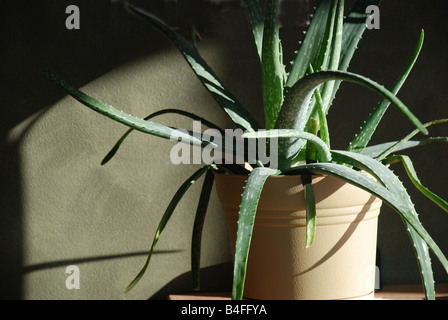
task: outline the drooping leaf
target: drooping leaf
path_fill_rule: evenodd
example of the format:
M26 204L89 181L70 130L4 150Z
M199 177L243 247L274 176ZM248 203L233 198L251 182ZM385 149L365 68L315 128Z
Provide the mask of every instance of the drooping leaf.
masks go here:
M312 175L302 175L302 184L304 188L305 199L306 203L306 248L311 247L314 241L316 232L317 220L317 216L314 192L312 184Z
M408 156L402 155L395 155L384 159L382 162L387 165L392 164L400 161L403 165L407 174L414 185L421 193L436 204L445 211L448 212L448 202L432 192L426 187L422 184L418 177L412 162Z
M224 130L220 128L216 125L206 119L189 112L182 110L169 108L171 109L165 109L157 111L151 114L144 118L144 120L148 120L154 117L159 116L165 114L170 114L170 113L183 115L188 117L194 120L199 121L210 128L214 128L218 130L224 134ZM104 165L111 160L127 137L135 129L131 128L124 133L114 146L108 153L104 158L100 164Z
M245 185L240 206L235 251L232 296L232 300L241 300L243 296L246 273L247 262L254 224L258 203L265 181L269 176L278 174L280 171L264 167L257 167L249 175Z
M192 235L191 256L191 265L193 285L193 290L200 290L200 270L201 250L201 246L202 232L208 205L212 188L214 181L214 175L212 171L208 170L205 177L199 200L195 217Z
M420 146L438 143L444 143L448 142L448 137L428 137L430 138L425 138L413 140L404 141L400 143L397 141L390 142L369 146L365 148L362 152L362 154L375 158L379 160L383 159L389 154L396 152L413 148ZM393 150L393 152L389 152L386 150ZM383 157L382 153L387 152ZM353 152L357 152L354 149ZM380 159L380 155L382 155L381 159Z
M402 219L405 225L411 241L413 245L413 249L417 260L423 286L424 293L427 300L435 300L435 292L434 277L432 268L432 264L430 254L427 243L424 240L412 226L404 219Z
M50 73L44 73L44 75L64 89L73 97L80 102L91 109L109 118L138 131L167 139L171 139L174 137L192 145L203 146L210 144L215 145L211 142L199 139L193 135L184 132L184 131L157 123L145 120L134 116L117 109L112 106L102 102L82 92L65 81Z
M147 269L152 256L154 250L159 239L167 224L171 218L174 211L177 205L182 198L185 193L193 183L197 181L209 168L208 166L199 169L182 184L173 197L169 204L160 221L154 236L153 240L148 256L144 265L141 270L134 279L128 286L125 291L125 293L129 292L141 279L145 273Z
M396 142L384 149L375 157L377 160L381 160L394 152L398 151L410 146L409 140L419 133L419 130L414 130L402 139ZM427 128L433 125L448 123L448 119L440 119L425 123L423 126ZM443 137L438 139L437 138L422 140L422 144L425 143L440 142L444 142Z

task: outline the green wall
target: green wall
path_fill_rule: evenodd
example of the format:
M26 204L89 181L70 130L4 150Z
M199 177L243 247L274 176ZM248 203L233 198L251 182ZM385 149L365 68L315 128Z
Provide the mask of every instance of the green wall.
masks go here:
M202 115L224 127L228 120L195 77L177 50L147 24L123 10L120 4L104 0L87 1L43 0L8 2L0 13L1 39L0 165L0 297L11 299L132 299L165 298L168 293L188 292L190 288L190 241L194 215L200 184L194 184L179 206L161 238L146 276L130 293L123 295L123 291L143 265L160 217L180 184L197 169L196 165L175 166L170 163L169 152L173 143L139 133L131 135L113 160L103 167L99 162L127 129L85 108L43 77L41 72L47 70L59 75L95 97L135 115L143 116L163 108L178 108ZM366 32L351 68L388 86L392 84L415 45L421 28L425 28L426 40L421 57L400 96L423 121L448 117L445 107L448 96L445 79L447 71L443 1L431 1L431 7L421 1L410 6L406 0L384 0L381 9L381 29ZM256 54L243 12L237 2L219 6L206 1L179 1L176 10L171 12L175 2L153 1L135 1L160 15L187 35L192 24L197 26L203 38L199 43L199 50L233 92L261 120L259 74ZM420 281L411 246L398 215L385 207L380 217L379 242L383 283L409 283ZM203 236L203 290L229 290L231 275L231 259L224 218L215 195L213 194ZM379 98L365 89L343 84L330 118L334 146L344 148ZM442 167L448 154L446 146L433 145L410 153L422 181L445 199L448 195L445 182L448 177L448 170L437 170L437 165ZM421 219L444 252L448 254L447 228L448 216L409 188ZM376 142L400 138L413 128L392 108L375 137ZM65 7L75 3L80 9L80 30L67 30ZM66 286L66 266L77 265L80 272L80 289L69 290ZM191 127L191 121L179 116L160 116L159 122L180 127ZM447 276L433 258L437 281L447 281ZM287 37L284 49L296 46L297 39ZM447 129L434 128L434 135L448 135ZM396 171L405 177L398 166Z

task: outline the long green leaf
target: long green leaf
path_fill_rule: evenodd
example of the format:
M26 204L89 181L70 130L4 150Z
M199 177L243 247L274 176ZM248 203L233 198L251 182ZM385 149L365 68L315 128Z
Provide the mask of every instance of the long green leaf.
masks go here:
M264 27L264 20L261 9L257 0L244 0L246 11L248 15L254 40L257 50L260 61L262 61L262 47Z
M44 75L64 89L73 97L80 102L91 109L109 118L136 130L145 133L168 139L172 139L174 137L186 143L199 146L204 146L209 144L216 145L211 142L199 139L193 135L184 132L184 131L157 123L145 120L126 113L100 101L90 96L89 96L53 74L45 72Z
M319 90L315 88L314 92L314 96L315 98L319 122L319 129L320 135L322 139L326 144L329 148L330 146L330 137L328 123L326 115L324 109L322 98Z
M330 51L326 54L329 58L328 65L327 69L332 70L336 70L338 69L342 46L343 27L344 9L344 0L335 0L335 16L333 32L334 33L332 38ZM333 91L335 85L335 81L324 82L321 92L322 102L322 107L325 114L327 113L330 107L330 104Z
M205 177L199 200L194 222L192 237L191 254L191 266L192 270L193 290L200 290L200 270L201 250L201 246L202 232L208 205L212 188L214 181L214 175L212 171L208 170Z
M138 16L150 22L169 39L177 47L191 67L201 82L236 125L241 128L250 131L259 129L261 127L256 120L242 104L237 99L222 83L214 72L194 48L181 36L168 27L167 25L154 15L142 9L128 3L125 3L127 7Z
M326 113L324 110L324 106L321 94L319 89L315 89L313 94L316 108L317 110L318 119L320 136L329 148L330 146L330 137L328 123ZM314 69L310 65L310 73L314 73Z
M157 111L151 114L144 118L144 120L148 120L154 117L170 113L183 115L188 117L194 120L199 121L203 124L211 128L214 128L218 130L222 133L224 133L224 130L220 128L216 125L206 119L189 112L183 110L177 109L173 109L165 109ZM104 158L100 164L104 165L111 160L127 137L135 129L131 128L124 133L113 147Z
M385 165L392 164L398 162L402 163L411 181L418 190L429 199L432 201L445 211L448 212L448 202L432 192L426 187L422 184L418 177L412 162L408 156L402 155L395 155L390 157L386 158L382 161Z
M232 300L241 300L243 296L247 263L255 218L259 199L265 182L268 177L280 173L276 170L263 167L258 167L251 172L245 184L240 207L236 240L234 266L234 270L232 294Z
M311 247L314 241L316 232L317 220L316 207L313 187L312 184L312 175L302 175L302 184L304 188L305 197L306 203L306 248Z
M304 76L308 70L310 65L314 66L317 58L323 47L326 47L327 44L325 40L326 31L328 20L331 10L332 0L323 0L319 2L303 41L292 63L286 83L286 87L290 87L294 86L296 82Z
M429 300L435 300L435 291L434 278L431 259L427 244L424 240L412 226L406 220L402 218L411 241L413 245L413 247L418 263L418 267L420 271L421 278L426 299Z
M370 140L383 116L390 105L390 101L386 99L383 99L369 116L365 123L363 125L358 133L350 144L348 150L362 153L363 150L367 145ZM422 29L418 43L410 59L391 90L392 94L397 94L406 80L412 69L418 57L420 52L423 45L424 36L424 32Z
M305 149L306 154L306 158L305 159L307 163L314 162L318 161L317 154L317 150L313 142L312 144L311 141L307 141ZM308 126L308 133L317 137L318 131L318 121L311 117Z
M421 139L404 141L400 143L397 141L389 142L376 145L369 146L364 149L362 153L363 154L376 159L379 160L380 155L381 155L388 150L392 150L395 152L413 148L415 147L432 144L439 143L444 143L448 142L448 137L430 137ZM381 160L385 158L384 156L381 156ZM388 155L392 152L387 152ZM357 152L354 149L353 152Z
M330 10L328 15L325 33L319 54L310 66L310 73L314 73L314 70L320 71L323 70L337 70L342 48L341 48L343 32L344 4L344 0L332 0ZM327 132L328 128L326 119L326 115L329 109L335 83L335 81L328 81L323 83L320 87L316 89L309 105L311 117L318 119L320 127L321 127L324 140L329 140ZM323 121L322 126L319 122Z
M320 38L323 43L314 45L319 45L319 50L316 56L312 61L311 65L315 71L319 71L329 69L333 69L329 67L329 62L332 56L333 41L336 15L337 7L339 0L332 0L327 17L325 17L327 23L321 23L326 27L322 38ZM301 47L300 50L305 50L307 47ZM314 16L313 21L316 22ZM309 28L312 28L311 24Z
M150 251L143 267L134 279L128 286L125 291L125 293L129 292L141 279L145 273L149 264L155 247L160 237L171 217L177 205L182 198L185 193L193 183L197 181L209 168L208 166L199 169L182 184L173 197L169 204L160 221L154 236Z
M282 60L281 44L279 37L278 10L279 12L279 0L267 0L266 5L266 9L262 47L262 87L264 110L266 129L272 129L274 126L283 101L283 88L285 77L285 71Z
M378 161L383 159L394 152L398 150L402 150L408 142L412 138L419 133L419 130L413 130L413 131L403 138L385 149L378 155L375 157ZM440 120L436 120L428 122L423 125L426 129L427 128L433 125L448 123L448 119L438 119ZM427 142L429 143L432 141L428 140Z

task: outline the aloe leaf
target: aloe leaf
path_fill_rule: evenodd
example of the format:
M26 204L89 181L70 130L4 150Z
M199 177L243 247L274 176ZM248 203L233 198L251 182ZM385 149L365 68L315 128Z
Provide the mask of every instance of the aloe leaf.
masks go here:
M445 211L448 212L448 203L443 199L432 192L426 187L422 184L418 177L412 162L408 156L402 155L394 155L383 160L382 162L387 165L388 164L392 164L398 162L402 163L411 181L418 190L429 199L432 201Z
M142 9L126 3L127 7L138 16L150 22L169 39L177 47L191 67L194 72L201 82L231 119L237 127L250 131L259 129L261 127L256 120L228 89L224 86L215 73L193 47L181 36L172 30L163 22L158 18Z
M164 109L155 112L151 114L144 118L144 120L148 120L154 117L170 113L183 115L188 117L194 120L199 121L203 124L211 128L215 128L224 134L224 130L219 127L213 123L201 117L189 112L183 110L177 109ZM105 165L109 161L111 160L127 137L135 129L131 128L124 133L114 146L108 153L104 158L101 163L101 165Z
M321 95L319 90L317 88L314 92L319 121L319 129L320 135L322 139L329 148L330 146L330 137L328 123L326 115L324 110L323 109L323 103Z
M338 69L341 52L342 42L343 29L344 7L344 0L336 0L335 3L336 8L334 25L333 34L330 51L327 55L329 56L329 60L327 69L332 70L336 70ZM333 90L335 83L334 81L330 81L324 83L321 90L322 102L322 107L325 114L328 112L330 105L331 98Z
M281 44L279 37L278 12L279 8L279 0L268 0L266 3L266 11L263 36L262 49L262 88L266 129L272 129L274 126L283 101L283 86L285 78L285 71L282 60Z
M314 65L315 60L321 51L322 46L326 46L325 39L326 32L328 19L332 4L332 0L323 0L319 2L303 41L292 63L285 86L287 87L291 87L301 78L306 74L310 65Z
M395 152L410 149L415 147L437 143L444 143L448 142L448 137L430 137L421 139L404 141L400 143L397 141L390 142L369 146L365 148L361 153L370 157L378 159L380 155L381 155L388 150L392 150L392 148L394 153ZM353 152L357 152L357 150L352 150ZM384 159L383 155L381 158ZM387 153L390 154L390 152Z
M315 238L317 221L315 200L313 187L312 186L312 175L302 175L302 184L304 188L305 197L306 203L306 248L311 247L313 243Z
M257 167L249 175L244 188L241 201L238 222L235 251L234 268L232 295L232 300L242 300L243 294L247 263L255 218L258 204L264 184L267 178L272 175L277 175L280 171L263 167Z
M361 152L367 145L375 131L378 125L390 104L390 101L384 98L377 106L363 125L358 133L350 144L348 150L350 151ZM406 80L412 69L418 57L420 52L423 45L424 36L424 32L422 29L418 43L410 59L391 90L392 93L397 94Z
M430 254L427 243L424 240L417 232L408 222L403 219L407 231L413 246L414 251L418 262L418 268L419 268L425 296L427 300L435 300L435 292L434 277L432 268L432 264Z
M383 159L392 153L398 150L402 150L406 145L409 145L408 141L413 138L413 137L419 133L419 130L414 130L402 139L396 142L387 148L383 150L380 154L375 157L378 161ZM440 120L436 120L428 122L424 124L424 127L427 128L433 125L443 124L448 122L448 119L438 119ZM429 144L432 140L426 140ZM441 138L442 140L438 140L442 142L443 138Z
M322 97L320 92L319 89L315 89L314 92L314 96L319 122L318 120L319 125L319 129L320 135L322 139L327 145L329 148L330 146L330 137L327 118L324 109ZM314 70L312 66L310 66L310 73L314 73Z
M333 69L328 66L332 53L333 41L335 25L336 13L339 0L332 0L331 5L329 9L328 15L326 18L326 23L322 24L326 27L320 44L314 44L319 46L319 50L316 57L313 60L311 66L317 71L328 69ZM304 50L307 48L305 46Z
M382 0L358 0L351 9L344 21L341 51L339 62L338 70L343 71L347 70L359 43L366 28L366 20L370 14L366 13L366 8L371 5L379 5ZM342 82L337 79L334 84L332 95L327 106L330 107Z
M109 118L136 130L145 133L168 139L170 139L174 136L186 143L189 143L194 145L203 146L210 144L215 145L211 142L199 139L191 134L186 133L181 130L170 127L157 123L145 120L126 113L100 101L88 95L77 89L65 81L50 73L44 73L44 75L64 89L73 97L80 102L91 109Z
M196 213L194 223L192 236L191 257L192 278L193 282L193 290L200 290L200 269L201 247L202 232L208 205L212 188L214 181L214 175L212 171L208 170L205 177L200 196Z
M210 167L206 166L199 169L182 184L173 197L170 202L160 221L155 234L153 240L149 254L143 267L136 277L134 279L128 286L125 291L125 293L129 292L142 278L146 271L152 256L155 247L160 237L171 217L177 205L182 198L185 193L193 183L197 181Z
M310 65L310 72L314 74L314 70L338 70L339 59L341 52L342 34L344 7L344 1L340 0L332 0L328 20L320 51L312 65ZM316 91L310 102L311 116L319 119L319 122L324 119L323 129L328 129L326 126L326 119L325 117L328 111L335 81L329 81L324 83Z
M264 20L261 9L257 0L244 0L244 2L251 26L252 31L254 40L257 50L260 61L262 60L262 44L263 40Z
M318 154L318 160L324 162L328 162L332 160L330 150L326 144L320 138L315 135L308 132L299 131L291 129L273 129L271 130L265 130L261 131L244 133L242 136L244 138L289 138L302 139L310 142L314 144L317 150Z
M300 79L288 92L285 98L282 109L277 120L275 128L280 129L288 128L300 131L304 131L310 115L309 111L309 102L315 88L322 83L327 81L336 80L347 81L362 85L375 91L391 101L419 130L425 134L429 133L423 125L401 101L392 93L384 87L369 79L360 75L348 72L340 71L321 71L306 76ZM290 138L288 139L280 139L279 144L279 164L281 169L290 166L298 153L303 146L303 143L297 143L296 139Z
M311 141L307 141L306 146L306 162L308 163L317 161L317 150L315 146ZM312 118L311 117L309 123L308 128L308 132L313 135L317 136L318 127L318 123L316 119Z
M322 46L326 45L324 39L328 21L332 4L332 0L324 0L319 2L317 8L302 44L292 64L286 84L287 87L292 87L299 79L305 75L310 64L313 64L314 59L318 54ZM379 5L380 0L358 0L351 9L344 22L343 27L342 43L338 69L342 71L346 71L359 42L366 27L366 20L369 14L366 14L366 8L370 5ZM333 91L333 99L339 86L340 81L336 81Z

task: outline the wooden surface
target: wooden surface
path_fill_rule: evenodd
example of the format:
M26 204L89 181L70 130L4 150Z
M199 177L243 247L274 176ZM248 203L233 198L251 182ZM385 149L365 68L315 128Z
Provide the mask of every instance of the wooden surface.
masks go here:
M408 300L424 300L424 292L421 284L406 284L404 285L386 285L380 290L375 293L374 299ZM231 292L220 292L216 293L205 293L183 294L173 294L168 296L168 300L230 300ZM448 300L448 283L444 284L436 284L436 300Z
M404 285L385 285L382 290L375 293L375 298L382 299L405 300L422 300L425 298L424 295L423 288L421 284L408 284ZM448 283L444 284L436 284L436 300L448 300Z

